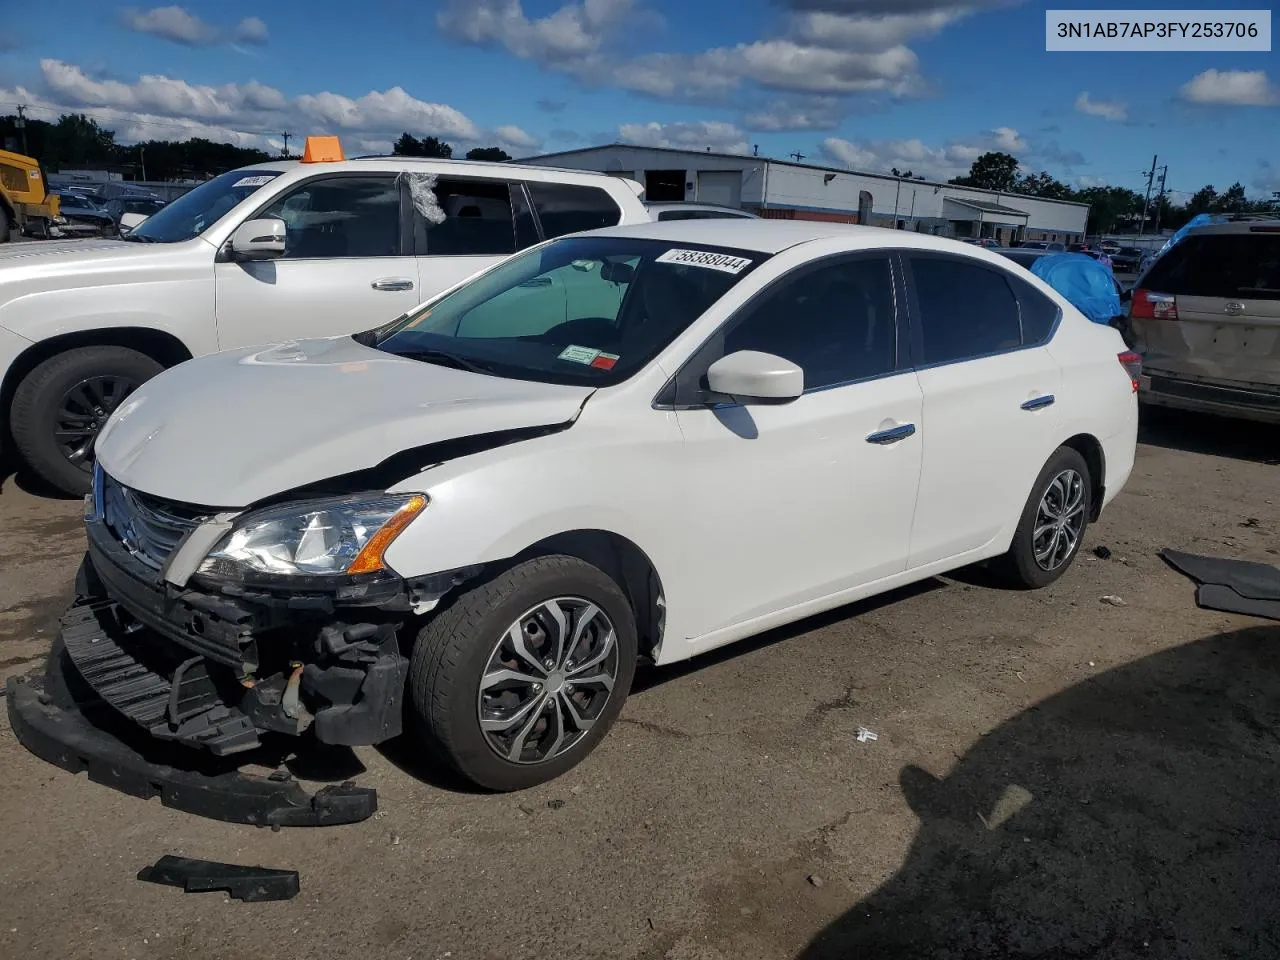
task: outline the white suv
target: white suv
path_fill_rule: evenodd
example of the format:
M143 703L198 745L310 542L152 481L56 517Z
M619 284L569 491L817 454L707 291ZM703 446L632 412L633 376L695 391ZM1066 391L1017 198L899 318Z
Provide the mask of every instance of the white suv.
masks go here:
M634 181L592 173L506 164L400 158L364 158L329 162L276 161L235 170L208 181L156 213L123 239L22 244L0 253L0 408L8 411L10 435L27 466L44 481L69 494L87 491L97 430L125 395L163 369L204 353L296 338L346 334L386 322L515 252L547 239L576 231L652 220L639 199L644 189Z

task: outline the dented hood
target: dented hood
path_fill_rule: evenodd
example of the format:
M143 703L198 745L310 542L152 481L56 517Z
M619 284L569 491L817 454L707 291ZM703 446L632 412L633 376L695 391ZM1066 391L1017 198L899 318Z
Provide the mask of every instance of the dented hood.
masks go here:
M97 441L96 454L103 469L122 484L168 500L213 507L238 508L294 488L378 464L396 453L426 444L513 429L563 424L574 419L593 388L546 384L482 375L398 357L365 347L346 337L231 351L189 361L154 378L129 397L106 424Z

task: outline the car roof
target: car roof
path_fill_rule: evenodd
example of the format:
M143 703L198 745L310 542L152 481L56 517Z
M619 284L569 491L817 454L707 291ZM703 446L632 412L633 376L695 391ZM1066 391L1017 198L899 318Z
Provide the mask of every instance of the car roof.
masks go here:
M888 228L810 221L723 218L714 219L659 221L607 228L591 232L595 236L614 236L661 240L677 243L690 243L774 254L803 243L822 240L843 240L848 250L887 248L908 248L952 253L983 259L992 256L984 248L945 238Z
M595 171L506 162L458 160L437 158L389 156L360 156L338 161L303 164L299 159L278 159L236 168L240 172L254 170L272 171L283 174L314 168L316 172L368 172L372 169L393 172L452 173L459 176L479 176L518 177L526 180L566 182L619 181L629 184L634 193L639 184L635 181Z
M1241 220L1215 224L1206 224L1189 230L1185 236L1224 235L1237 235L1254 233L1266 235L1280 233L1280 219L1264 218Z

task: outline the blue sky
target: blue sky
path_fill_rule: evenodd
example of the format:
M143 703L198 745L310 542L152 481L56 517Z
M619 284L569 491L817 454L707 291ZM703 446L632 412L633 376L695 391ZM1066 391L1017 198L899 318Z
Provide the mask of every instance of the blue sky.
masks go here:
M1043 3L1013 0L363 0L189 1L179 6L117 5L108 0L66 0L0 38L0 112L26 102L35 116L51 119L64 110L84 111L116 130L119 141L197 135L278 149L280 133L340 133L351 152L384 149L402 130L439 136L462 148L497 143L519 156L611 141L745 152L757 143L763 155L783 156L798 151L816 161L870 170L907 169L932 177L954 176L986 149L1017 154L1025 171L1044 169L1077 185L1108 183L1140 188L1154 152L1167 164L1175 201L1209 182L1222 189L1238 179L1256 196L1280 189L1280 106L1280 76L1272 53L1046 53Z

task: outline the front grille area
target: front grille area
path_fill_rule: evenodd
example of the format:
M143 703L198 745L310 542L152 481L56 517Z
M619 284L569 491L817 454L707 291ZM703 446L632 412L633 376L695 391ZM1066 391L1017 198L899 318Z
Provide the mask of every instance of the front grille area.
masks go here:
M103 471L99 471L98 478L101 488L99 493L104 522L115 538L141 562L153 569L160 570L186 535L210 516L186 505L173 503L140 492L121 485Z

